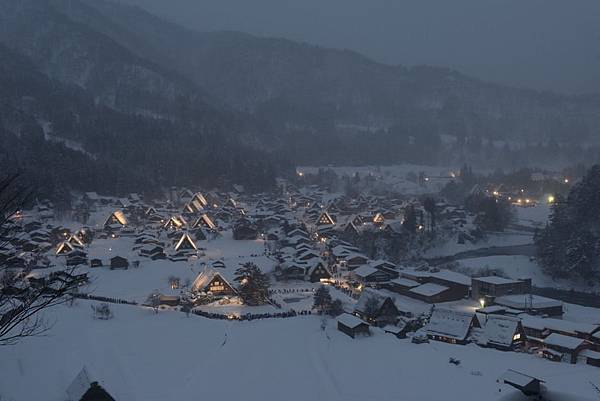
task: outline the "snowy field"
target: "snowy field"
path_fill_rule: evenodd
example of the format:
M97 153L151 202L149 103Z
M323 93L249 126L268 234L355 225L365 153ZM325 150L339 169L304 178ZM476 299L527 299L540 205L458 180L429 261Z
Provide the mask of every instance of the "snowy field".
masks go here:
M225 279L232 281L236 270L242 263L251 262L256 264L265 272L272 272L275 262L264 254L264 241L260 240L252 241L234 241L230 231L224 231L223 237L208 241L198 241L197 245L203 255L193 261L181 261L159 260L153 261L148 258L138 256L137 251L133 251L134 237L122 237L114 239L96 239L86 248L89 259L100 258L105 264L114 256L126 257L130 261L140 261L140 268L131 267L126 270L112 270L107 266L96 268L85 268L80 270L89 274L90 284L82 290L93 295L111 297L140 302L144 302L150 293L156 290L164 294L176 295L178 291L171 290L168 278L172 276L179 278L182 284L187 280L193 281L204 269L211 267L212 262L219 260L224 262L226 269L216 269ZM57 269L64 269L65 257L52 257ZM173 246L168 244L166 249L171 250Z
M508 368L521 369L546 380L549 390L571 394L563 400L595 400L598 395L590 383L600 384L597 367L550 362L534 356L483 349L474 345L458 346L435 342L419 346L376 330L372 337L353 340L335 329L334 321L330 320L325 331L321 330L319 317L303 317L246 322L216 321L165 310L157 315L141 307L111 305L115 317L110 321L92 320L88 301L78 301L74 307L62 306L49 313L55 324L48 336L29 339L15 346L2 348L0 362L0 399L10 401L64 401L66 388L84 365L119 401L189 400L200 399L276 401L336 400L353 401L378 400L444 401L453 400L470 401L520 399L517 391L495 381ZM458 367L447 363L450 357L461 359Z
M507 277L515 279L531 278L533 285L541 287L548 287L557 286L555 282L548 276L543 273L537 263L526 256L518 255L511 255L507 256L500 255L484 257L479 258L465 259L459 261L461 267L469 270L475 272L479 269L486 268L501 270Z

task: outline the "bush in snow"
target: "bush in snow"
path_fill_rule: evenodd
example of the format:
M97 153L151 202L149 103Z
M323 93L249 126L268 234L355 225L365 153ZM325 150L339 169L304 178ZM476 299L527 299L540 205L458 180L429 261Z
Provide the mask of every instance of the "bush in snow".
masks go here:
M107 303L104 303L96 305L91 305L91 307L93 311L93 317L96 319L104 320L108 320L112 318L113 316L112 312L108 304Z

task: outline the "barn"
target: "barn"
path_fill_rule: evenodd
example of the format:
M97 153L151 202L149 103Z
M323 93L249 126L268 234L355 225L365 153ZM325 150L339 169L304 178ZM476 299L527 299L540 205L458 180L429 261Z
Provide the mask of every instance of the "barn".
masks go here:
M346 313L344 313L337 318L337 326L338 330L344 333L353 338L359 335L370 335L369 324L365 322L356 316Z

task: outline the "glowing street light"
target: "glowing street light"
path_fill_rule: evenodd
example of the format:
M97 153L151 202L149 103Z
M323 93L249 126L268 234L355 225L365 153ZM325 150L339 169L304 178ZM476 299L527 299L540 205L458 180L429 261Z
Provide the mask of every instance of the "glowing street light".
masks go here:
M555 202L555 197L553 195L549 195L547 199L548 203L551 204Z

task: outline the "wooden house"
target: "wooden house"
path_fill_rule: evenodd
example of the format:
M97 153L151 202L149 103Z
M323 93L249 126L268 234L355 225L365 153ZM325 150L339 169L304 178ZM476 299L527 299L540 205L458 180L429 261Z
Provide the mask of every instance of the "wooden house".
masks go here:
M321 260L314 262L310 263L308 268L306 270L305 276L305 280L315 283L315 282L319 282L325 280L329 280L333 277L329 270Z
M534 396L539 396L541 393L541 384L545 381L526 374L510 369L502 375L498 380L513 387L517 389L522 392L525 396L529 397Z
M90 266L91 268L102 267L103 265L103 263L101 259L97 258L94 258L90 260Z
M83 251L80 250L76 250L66 255L66 265L69 266L74 266L83 265L88 263L87 256Z
M382 294L372 289L366 288L362 292L355 306L354 313L361 317L363 320L380 327L391 324L396 324L401 314L391 297Z
M352 271L352 277L358 282L363 284L367 284L382 283L387 282L391 279L391 275L386 272L367 265L364 265Z
M475 314L440 308L434 308L426 328L428 338L439 341L455 344L466 344L473 328L481 326Z
M484 299L487 297L496 297L514 294L525 294L531 292L531 279L519 280L508 279L496 276L491 276L489 277L480 277L472 279L472 298L477 300Z
M365 256L361 254L356 253L352 253L348 255L344 258L344 259L349 270L353 270L359 267L360 266L364 265L368 262L368 258Z
M84 367L69 386L66 390L67 401L115 401L115 399L109 394L107 390L102 387L97 380L93 379L88 370Z
M181 216L173 216L164 224L164 228L168 230L178 230L182 229L187 225L187 221Z
M202 214L194 223L191 229L202 228L210 230L216 230L217 227L210 217L206 214Z
M590 348L589 343L585 340L582 339L555 333L553 333L546 337L543 341L544 346L549 349L561 353L563 361L575 364L579 353L586 349Z
M346 313L344 313L337 318L337 326L338 330L344 333L353 338L359 335L370 335L369 324L365 322L356 316Z
M65 255L70 253L74 251L74 246L70 243L66 241L63 241L57 246L56 255Z
M486 317L484 325L479 329L473 329L473 333L477 333L476 338L477 344L486 347L491 347L502 350L514 350L519 348L526 342L526 336L522 325L519 318L497 315L490 315Z
M198 275L192 285L192 291L196 292L212 294L214 296L234 296L237 292L221 274L211 269L207 269Z
M118 229L127 226L128 222L127 219L124 214L121 210L117 210L112 213L106 220L104 224L104 228L109 229Z
M192 239L189 235L188 233L182 233L180 237L177 241L174 248L176 252L187 251L192 251L192 252L197 250L197 247Z
M316 222L317 226L331 226L335 225L335 221L330 214L326 211L320 214Z
M373 224L377 226L383 226L385 223L385 218L383 214L381 213L377 213L373 218Z
M129 266L129 262L126 258L119 256L115 256L110 259L110 268L113 269L127 269Z

